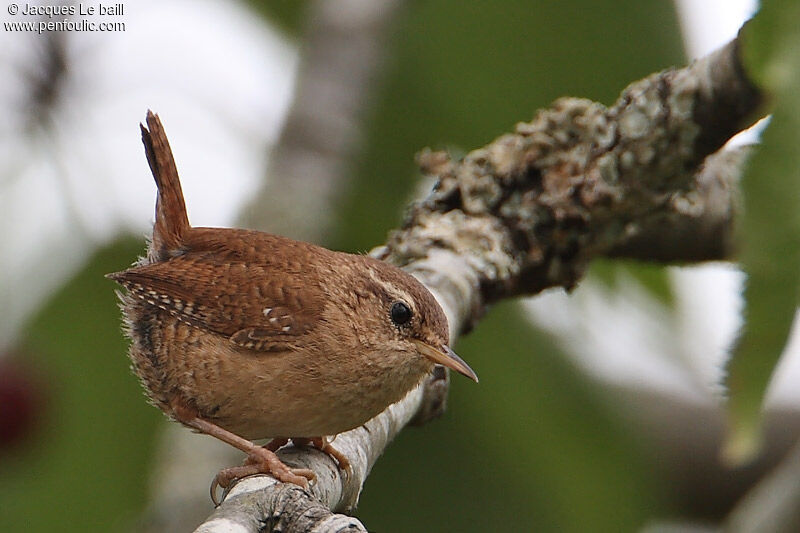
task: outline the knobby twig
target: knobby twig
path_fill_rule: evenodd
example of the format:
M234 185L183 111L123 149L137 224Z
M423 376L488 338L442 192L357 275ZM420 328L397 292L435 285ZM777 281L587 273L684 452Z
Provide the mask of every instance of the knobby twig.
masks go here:
M444 153L425 152L419 157L423 171L439 179L429 198L411 208L403 226L391 234L387 244L373 251L373 255L402 267L422 280L438 299L448 317L453 338L474 326L491 302L519 295L534 294L551 286L574 287L591 259L602 256L646 258L661 261L685 261L728 257L735 183L741 169L742 156L709 157L744 126L758 108L762 96L743 73L736 39L722 49L685 68L657 73L629 86L611 109L584 99L564 98L506 135L454 162ZM293 516L321 506L338 512L351 510L372 464L389 440L415 415L428 384L423 384L365 426L338 436L336 443L358 467L347 479L313 451L283 452L282 459L323 472L317 485L290 511ZM251 524L267 527L286 510L275 507L277 493L288 490L278 483L245 495L237 488L199 531L260 531ZM650 257L647 252L650 238L673 244ZM696 234L688 250L672 232ZM280 531L304 531L296 521L290 526L281 522ZM711 220L715 221L715 231L699 231ZM336 531L316 522L312 531ZM434 395L441 403L441 389Z

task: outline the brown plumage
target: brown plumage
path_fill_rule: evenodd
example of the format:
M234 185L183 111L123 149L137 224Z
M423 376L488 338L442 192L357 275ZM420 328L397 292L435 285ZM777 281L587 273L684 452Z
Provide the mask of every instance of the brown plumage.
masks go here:
M147 257L128 270L108 275L128 290L121 298L127 333L131 339L130 359L151 401L173 419L238 447L249 455L245 466L228 469L218 475L217 482L225 486L234 478L257 472L269 473L279 479L304 485L314 473L285 467L269 449L257 446L246 439L281 438L310 439L346 467L346 460L322 438L357 427L403 397L439 362L476 380L473 371L449 349L447 319L431 293L412 276L388 264L363 256L347 254L257 231L190 227L175 163L158 117L148 112L148 129L141 127L148 161L158 186L155 223Z

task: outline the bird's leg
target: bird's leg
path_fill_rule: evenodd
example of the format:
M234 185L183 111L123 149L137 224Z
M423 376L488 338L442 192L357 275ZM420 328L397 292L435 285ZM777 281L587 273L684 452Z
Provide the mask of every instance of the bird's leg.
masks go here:
M261 460L252 454L248 454L241 467L232 467L221 470L215 478L210 488L210 492L211 498L216 507L220 504L216 496L217 488L221 487L225 490L235 480L243 478L252 475L262 473ZM275 452L287 443L289 438L272 438L267 444L262 447L272 452Z
M280 437L278 438L274 438L264 445L262 447L272 452L275 452L283 446L288 443L289 439L287 438ZM255 464L258 458L254 458L249 454L243 463L243 467L244 466Z
M351 473L351 466L347 457L332 446L326 437L315 437L313 438L292 438L293 444L297 446L312 445L335 460L341 469L348 475Z
M308 489L308 483L316 478L314 472L308 469L291 468L282 462L273 451L265 447L260 446L198 416L197 412L179 401L173 399L171 406L175 418L182 423L200 432L216 438L246 453L248 457L244 465L220 470L211 486L212 494L212 500L217 503L214 493L217 486L227 488L232 481L247 476L261 473L269 475L282 482L295 484Z
M282 447L288 443L289 439L282 437L273 438L267 443L262 446L264 448L272 452L275 452ZM258 458L254 459L251 455L247 455L249 456L244 460L243 465L244 466L255 464Z

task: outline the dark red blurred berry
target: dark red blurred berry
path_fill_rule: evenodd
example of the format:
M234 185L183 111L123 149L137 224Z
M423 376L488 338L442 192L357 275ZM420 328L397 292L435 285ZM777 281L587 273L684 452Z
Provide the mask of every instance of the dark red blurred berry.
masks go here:
M13 448L25 441L33 434L37 425L43 414L44 398L43 382L29 363L18 354L0 353L0 452Z

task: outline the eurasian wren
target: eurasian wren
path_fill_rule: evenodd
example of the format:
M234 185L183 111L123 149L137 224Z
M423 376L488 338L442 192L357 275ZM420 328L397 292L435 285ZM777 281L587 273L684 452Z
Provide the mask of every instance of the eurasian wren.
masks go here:
M108 275L128 290L120 295L133 369L139 377L150 400L173 420L232 445L249 455L244 465L220 471L214 484L226 486L234 479L259 472L303 486L315 475L309 470L288 468L273 452L290 438L296 443L312 442L347 468L347 461L325 438L357 427L399 400L439 363L478 381L474 371L450 349L447 319L431 293L411 275L389 264L365 256L342 253L267 233L238 229L193 227L189 224L177 170L159 118L148 111L147 128L141 127L146 155L158 189L154 227L146 258L130 269ZM270 446L260 447L251 439L274 438Z

